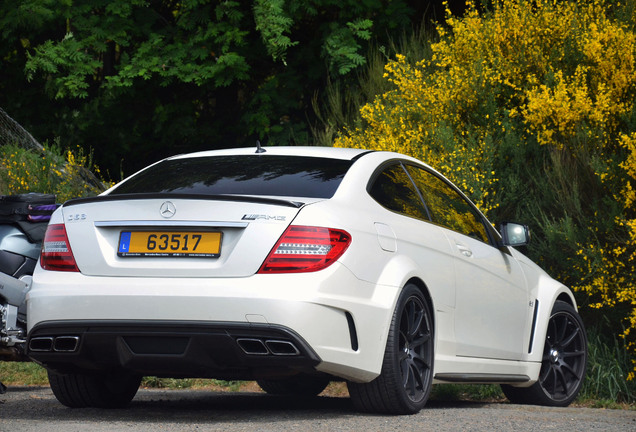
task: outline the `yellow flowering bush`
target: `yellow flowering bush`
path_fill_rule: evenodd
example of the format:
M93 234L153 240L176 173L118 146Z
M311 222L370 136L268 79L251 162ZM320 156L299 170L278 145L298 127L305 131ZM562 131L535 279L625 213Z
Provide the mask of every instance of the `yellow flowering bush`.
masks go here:
M335 141L336 146L397 151L415 156L431 164L470 194L474 202L492 219L530 221L538 234L528 253L576 291L585 318L593 324L608 316L614 331L623 335L631 352L636 355L636 191L636 3L632 0L617 2L602 0L555 1L496 0L486 11L469 2L464 17L456 17L447 11L445 23L437 26L438 39L431 45L431 56L411 63L401 54L387 64L384 77L394 86L361 109L362 126L344 131Z
M583 275L580 282L574 285L576 289L587 294L590 308L603 310L611 308L619 311L620 315L625 316L624 329L621 335L625 338L627 347L630 352L636 352L636 209L634 205L636 201L636 193L633 188L636 183L636 133L620 135L619 145L627 151L627 159L620 165L629 178L624 182L622 191L614 197L624 205L624 214L616 219L616 225L623 229L617 230L617 235L611 243L607 242L599 246L594 243L589 243L581 247L577 254L581 258L575 265L575 269ZM634 379L636 369L628 374L628 380Z
M95 195L101 192L106 185L97 184L88 177L92 177L87 169L92 165L90 159L79 149L75 152L68 150L61 152L56 149L48 149L41 153L29 150L13 145L0 146L0 194L5 195L18 194L31 192L50 193L56 194L58 202L63 202L69 199Z

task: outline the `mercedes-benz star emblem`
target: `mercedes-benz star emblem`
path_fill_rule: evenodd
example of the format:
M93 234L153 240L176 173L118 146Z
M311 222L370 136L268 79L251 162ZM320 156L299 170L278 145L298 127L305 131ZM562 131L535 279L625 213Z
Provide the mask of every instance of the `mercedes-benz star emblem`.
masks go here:
M166 201L161 205L160 209L160 213L162 217L166 218L170 218L174 216L176 212L176 208L174 204L170 201Z

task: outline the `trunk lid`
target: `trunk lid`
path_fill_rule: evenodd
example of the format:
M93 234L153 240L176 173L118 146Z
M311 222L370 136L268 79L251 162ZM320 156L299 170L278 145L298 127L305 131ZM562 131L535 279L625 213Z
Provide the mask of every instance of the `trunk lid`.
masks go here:
M76 200L66 203L62 209L68 240L80 272L92 276L171 277L245 277L256 273L279 238L300 210L301 203L277 199L242 197L160 196L123 196L119 195ZM208 237L218 242L218 250L210 250L206 256L193 254L195 243ZM132 234L134 243L144 251L141 255L127 252Z

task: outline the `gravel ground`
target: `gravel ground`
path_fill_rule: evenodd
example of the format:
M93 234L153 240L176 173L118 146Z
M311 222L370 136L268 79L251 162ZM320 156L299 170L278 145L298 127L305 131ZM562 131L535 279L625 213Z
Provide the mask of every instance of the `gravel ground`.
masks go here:
M0 432L36 431L57 432L88 431L92 432L145 431L268 431L276 432L295 431L382 431L386 430L477 431L605 431L636 432L636 411L581 408L554 408L514 405L506 403L440 402L431 401L419 414L411 416L391 416L365 415L354 412L348 398L324 397L306 400L268 396L261 393L229 393L200 390L141 390L126 410L70 409L59 404L48 387L10 387L8 392L0 397Z

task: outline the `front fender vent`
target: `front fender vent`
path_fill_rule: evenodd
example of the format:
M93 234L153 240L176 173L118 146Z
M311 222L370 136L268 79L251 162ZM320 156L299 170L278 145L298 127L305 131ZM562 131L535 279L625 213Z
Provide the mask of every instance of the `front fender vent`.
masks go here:
M538 315L539 305L539 300L537 299L535 300L533 318L529 343L528 351L529 355L532 351L533 347L533 343L535 332Z

